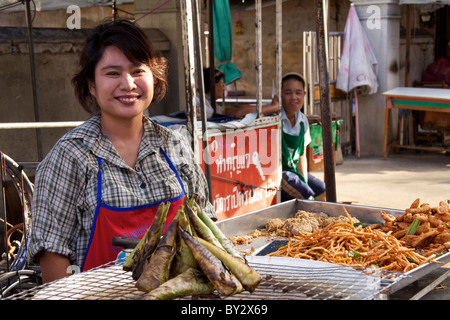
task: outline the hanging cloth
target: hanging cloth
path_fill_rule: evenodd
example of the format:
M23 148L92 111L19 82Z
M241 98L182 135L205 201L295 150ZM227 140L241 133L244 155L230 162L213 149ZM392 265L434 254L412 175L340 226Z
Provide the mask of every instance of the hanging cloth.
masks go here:
M232 27L229 3L229 0L214 0L213 11L214 44L214 53L217 63L216 67L225 74L224 80L224 84L227 85L236 81L241 78L242 74L235 65L231 62L232 56Z
M351 5L344 30L344 40L340 66L335 87L348 93L357 87L364 94L373 94L377 92L378 88L377 76L378 68L378 63L369 41L360 21L355 8Z

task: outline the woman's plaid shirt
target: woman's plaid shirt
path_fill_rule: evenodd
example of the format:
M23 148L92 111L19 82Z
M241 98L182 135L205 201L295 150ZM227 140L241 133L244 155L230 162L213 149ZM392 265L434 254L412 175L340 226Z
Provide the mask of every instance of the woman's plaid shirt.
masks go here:
M108 139L101 132L99 116L93 116L80 126L70 131L59 140L38 167L36 173L32 209L30 242L28 246L28 255L31 260L43 250L68 256L72 264L81 266L88 243L97 202L97 193L98 157L102 158L102 203L115 207L133 207L157 202L178 196L182 191L175 174L171 169L159 147L162 147L176 168L188 195L198 194L202 200L205 212L213 218L217 218L213 207L208 200L208 189L205 177L200 167L195 161L191 147L180 133L161 126L144 117L144 132L135 168L131 168L124 162Z

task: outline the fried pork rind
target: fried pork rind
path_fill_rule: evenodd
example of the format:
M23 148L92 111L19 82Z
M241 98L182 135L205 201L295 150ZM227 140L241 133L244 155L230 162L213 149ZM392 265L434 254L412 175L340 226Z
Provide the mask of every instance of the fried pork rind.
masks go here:
M409 247L417 249L426 256L430 256L440 251L442 252L450 248L450 236L446 236L450 231L450 207L445 201L441 201L438 206L434 207L427 203L421 203L419 197L411 204L410 208L406 209L404 214L394 217L383 212L380 213L385 222L385 224L379 228L384 232L392 234L396 238L403 242ZM421 222L414 235L405 235L408 229L414 220Z
M434 241L436 244L444 244L449 243L450 245L450 230L446 231L445 231L435 236Z

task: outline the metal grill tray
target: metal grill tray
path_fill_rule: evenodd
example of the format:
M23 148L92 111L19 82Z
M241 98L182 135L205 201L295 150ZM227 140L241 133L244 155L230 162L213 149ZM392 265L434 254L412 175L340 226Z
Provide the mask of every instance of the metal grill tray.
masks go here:
M296 199L285 202L266 208L218 222L217 224L227 237L238 236L245 236L251 234L257 229L263 229L268 219L277 218L286 219L294 216L297 211L301 210L318 213L322 212L335 217L340 216L345 214L344 209L352 216L367 224L385 223L380 214L381 210L394 216L403 214L404 210L336 203ZM387 293L393 293L405 287L433 271L439 268L444 264L450 262L450 251L434 260L440 263L431 262L418 267L406 273L399 279L389 286ZM275 237L269 238L264 236L254 239L251 243L237 246L239 250L256 253L268 244L269 241L275 240L286 239L281 237Z
M229 297L221 297L217 294L194 297L195 299L205 299L212 300L216 299L239 300L255 299L288 300L373 300L403 276L375 271L369 275L365 270L359 270L316 261L275 257L250 256L248 260L249 265L261 274L262 281L255 291L251 293L246 291ZM33 288L8 298L14 300L134 300L141 299L145 293L141 292L136 288L130 272L123 271L121 265L111 264ZM193 297L186 297L183 299L192 299Z

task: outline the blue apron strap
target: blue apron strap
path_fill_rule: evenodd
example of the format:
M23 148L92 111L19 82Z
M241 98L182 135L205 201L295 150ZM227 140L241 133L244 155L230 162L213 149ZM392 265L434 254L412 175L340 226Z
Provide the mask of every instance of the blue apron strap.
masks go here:
M180 177L175 167L168 156L165 152L162 147L160 148L164 156L170 167L176 175L177 179L180 184L182 188L183 194L187 194L186 193L183 182L182 182Z
M101 204L101 194L102 190L101 183L102 179L101 170L101 165L102 159L99 157L97 157L98 162L97 187L97 203L95 211L92 225L88 244L87 249L84 256L83 262L81 268L82 272L84 268L84 264L91 244L95 229L98 215Z
M97 157L98 163L98 170L97 187L97 208L101 202L101 192L102 188L101 181L102 181L101 168L102 159L99 157Z

